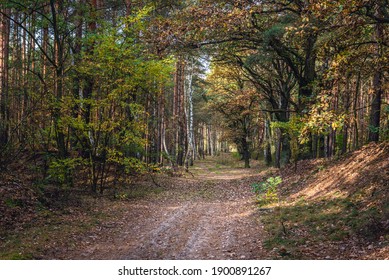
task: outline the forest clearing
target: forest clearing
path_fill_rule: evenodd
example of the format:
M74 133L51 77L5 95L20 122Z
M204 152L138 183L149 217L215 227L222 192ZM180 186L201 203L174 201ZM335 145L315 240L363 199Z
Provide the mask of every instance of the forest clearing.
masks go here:
M201 0L197 1L179 0L0 0L0 259L388 259L389 201L388 193L389 171L389 0L328 1L324 0Z

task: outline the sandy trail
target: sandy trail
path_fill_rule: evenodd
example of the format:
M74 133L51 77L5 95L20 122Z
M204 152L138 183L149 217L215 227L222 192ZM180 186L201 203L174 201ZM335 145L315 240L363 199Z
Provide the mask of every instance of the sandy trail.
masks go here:
M119 227L114 236L109 236L102 234L90 243L81 255L70 257L78 259L260 259L264 257L261 240L263 233L254 201L253 195L250 191L250 183L253 179L252 175L258 175L255 170L233 169L223 169L212 172L207 169L208 163L200 167L193 179L173 178L176 185L172 187L168 195L151 199L145 199L129 204L122 218L114 226Z

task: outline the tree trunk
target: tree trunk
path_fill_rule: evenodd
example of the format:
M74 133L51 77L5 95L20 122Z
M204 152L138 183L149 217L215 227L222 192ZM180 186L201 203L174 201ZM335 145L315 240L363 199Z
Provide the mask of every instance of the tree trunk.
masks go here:
M282 143L281 130L278 128L276 128L275 135L276 133L275 146L275 166L276 168L280 168L281 166L281 151Z
M369 127L368 142L378 142L379 140L380 119L381 111L381 101L383 93L383 79L384 77L381 69L381 65L377 65L375 68L375 71L373 79L373 88L374 92L373 97L371 104ZM382 57L382 50L381 43L384 37L384 27L382 23L377 23L375 28L375 32L377 44L376 45L376 55L380 60ZM382 8L378 6L376 13L377 17L381 17L383 15Z
M265 133L264 140L265 144L264 149L264 156L266 165L269 166L271 165L272 161L270 137L271 137L270 132L270 127L269 120L265 120L265 129L264 127Z
M250 168L250 158L249 143L247 141L246 137L242 137L241 141L242 143L242 149L243 157L245 165L245 168Z
M52 20L54 37L54 57L55 65L54 88L55 104L53 104L53 115L54 129L56 136L56 141L60 159L66 158L67 152L65 141L65 136L64 127L62 127L61 122L62 115L61 114L61 107L63 96L64 60L64 42L61 37L57 15L62 13L62 2L58 3L57 4L55 0L51 0L50 3ZM58 9L56 8L58 5Z
M74 55L73 62L74 66L78 67L78 65L81 60L81 56L80 58L82 48L83 26L83 12L78 10L78 20L76 23L75 41L73 49ZM82 100L82 96L81 79L76 72L73 78L73 85L72 89L74 100ZM78 118L81 114L81 110L83 109L83 103L75 103L73 107L73 112L72 114L74 119ZM71 144L73 149L78 142L77 134L78 132L74 129L72 129L72 133L73 137Z
M91 102L89 102L92 97L92 95L94 84L94 80L92 76L84 76L84 86L82 90L82 94L81 99L87 101L82 105L83 107L82 113L83 121L87 127L91 120ZM88 24L88 29L87 33L92 35L96 32L97 24L96 22L97 18L97 0L89 0L90 8L90 16ZM93 140L91 140L92 131L88 131L89 140L87 136L82 138L83 154L84 157L90 157L93 149ZM90 56L93 55L94 46L95 42L92 40L86 47L86 54Z
M359 72L357 77L356 84L354 99L353 106L353 128L354 126L353 133L353 149L356 150L359 146L359 131L358 112L358 104L359 94L361 86L361 73Z
M315 45L317 38L316 34L312 34L308 37L305 48L305 53L304 72L301 76L299 80L299 108L301 113L303 114L307 113L308 106L312 95L312 84L316 77L316 69L315 69L317 54L316 56Z
M192 84L193 76L193 62L188 64L187 68L186 79L186 85L185 89L186 103L187 106L185 107L186 111L185 114L187 118L186 120L187 126L186 128L187 132L187 137L188 147L185 159L186 165L188 169L188 165L193 166L193 163L195 154L194 141L193 118L193 88Z
M9 138L9 119L10 115L9 108L9 99L8 80L9 68L8 64L9 56L9 44L10 20L2 13L8 15L10 10L6 9L1 11L0 16L0 147L3 149L5 145L7 145Z
M173 105L172 127L173 135L173 145L172 154L175 158L175 161L177 165L183 166L185 161L186 152L188 148L187 129L186 105L185 90L185 71L186 63L182 58L178 58L175 71L174 78Z

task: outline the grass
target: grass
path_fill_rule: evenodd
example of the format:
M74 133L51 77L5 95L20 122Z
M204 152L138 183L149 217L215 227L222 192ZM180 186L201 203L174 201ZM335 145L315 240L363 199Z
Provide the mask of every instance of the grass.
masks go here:
M23 205L23 201L17 199L7 198L5 201L5 205L8 207L14 208L17 207L22 207Z

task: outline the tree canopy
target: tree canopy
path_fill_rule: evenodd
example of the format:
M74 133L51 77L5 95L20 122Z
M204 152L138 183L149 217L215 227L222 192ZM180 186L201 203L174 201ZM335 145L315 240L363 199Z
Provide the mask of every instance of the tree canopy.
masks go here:
M180 165L187 168L199 158L236 148L248 168L250 157L260 158L278 167L303 158L330 157L351 151L368 142L386 141L389 135L388 74L389 47L388 42L389 5L387 0L323 1L280 0L198 1L113 1L101 0L53 1L49 0L29 1L0 1L0 169L5 170L24 153L42 158L36 166L41 181L67 187L72 186L74 175L84 173L91 191L102 191L134 175L146 172L155 172L167 166L176 172Z

